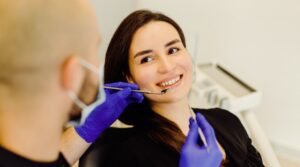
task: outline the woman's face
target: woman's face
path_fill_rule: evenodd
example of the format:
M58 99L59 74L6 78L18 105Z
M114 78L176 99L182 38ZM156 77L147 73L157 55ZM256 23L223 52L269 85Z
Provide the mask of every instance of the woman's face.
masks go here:
M134 35L129 51L129 67L131 76L128 77L129 80L139 85L141 90L149 90L155 92L159 92L165 89L169 89L166 94L160 95L155 95L145 94L151 103L164 103L175 102L179 100L186 99L191 86L192 76L192 61L190 56L183 44L177 31L171 24L161 21L152 21L137 30Z

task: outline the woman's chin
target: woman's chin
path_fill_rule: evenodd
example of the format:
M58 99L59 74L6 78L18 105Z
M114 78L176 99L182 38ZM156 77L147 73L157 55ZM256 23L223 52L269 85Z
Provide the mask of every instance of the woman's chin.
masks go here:
M187 92L183 92L177 91L177 92L174 90L170 90L170 92L165 93L167 94L161 95L157 95L161 97L154 97L152 96L148 98L152 103L175 103L188 98L188 94Z

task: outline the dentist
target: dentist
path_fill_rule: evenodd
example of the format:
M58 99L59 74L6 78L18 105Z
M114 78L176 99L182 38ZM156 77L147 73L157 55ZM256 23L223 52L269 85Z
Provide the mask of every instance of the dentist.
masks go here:
M123 91L116 92L106 92L106 102L102 103L105 99L103 88L99 82L99 73L96 69L102 62L98 62L98 50L100 39L99 30L94 12L87 0L73 0L69 1L51 0L44 1L36 0L19 1L1 0L0 5L0 132L0 167L37 166L69 166L79 155L74 158L73 153L63 148L74 147L80 153L106 128L115 121L126 105L142 100L143 95L131 93L131 89L137 89L137 85L120 84L116 83L111 86L125 87ZM81 126L63 131L64 127L72 115L76 115L81 111L85 111L95 109ZM67 137L72 137L69 143L65 143Z

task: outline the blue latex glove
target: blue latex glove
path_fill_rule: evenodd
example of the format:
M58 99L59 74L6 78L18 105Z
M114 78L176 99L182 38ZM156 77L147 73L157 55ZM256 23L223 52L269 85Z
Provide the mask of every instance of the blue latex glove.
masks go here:
M97 139L97 137L117 119L128 105L132 103L141 103L143 100L143 94L141 93L132 92L131 90L135 90L138 89L138 85L122 82L116 82L118 83L105 84L108 86L121 88L125 88L122 90L113 90L105 89L106 96L106 100L100 105L95 108L86 119L82 125L75 127L75 129L80 136L88 143L93 142Z
M190 129L186 139L186 141L181 150L180 167L219 167L221 163L222 159L222 154L218 147L218 146L214 131L213 129L203 116L199 113L196 114L196 118L198 125L197 127L197 125L193 119L190 119ZM199 146L198 143L199 137L198 126L200 127L203 132L207 145L206 147L205 145Z

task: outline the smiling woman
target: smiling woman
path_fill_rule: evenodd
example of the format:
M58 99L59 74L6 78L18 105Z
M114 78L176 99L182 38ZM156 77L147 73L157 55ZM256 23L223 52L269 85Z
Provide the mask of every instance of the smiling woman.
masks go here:
M189 129L189 118L196 113L200 113L206 118L213 128L216 134L216 139L223 156L223 162L221 166L263 166L260 155L252 145L250 139L241 123L236 116L227 111L219 109L190 109L188 101L188 94L191 88L192 80L192 60L186 48L185 39L184 35L180 27L170 18L160 13L155 13L145 10L138 10L125 18L116 31L110 43L106 54L105 69L105 83L120 82L120 81L134 83L139 85L140 89L158 92L168 89L166 93L161 95L145 94L145 100L140 104L133 104L127 107L119 119L123 122L134 126L127 135L116 133L115 129L109 129L88 151L82 161L96 149L100 150L100 154L95 157L102 156L96 164L99 166L130 166L153 167L178 166L181 149ZM199 145L203 145L204 142L199 138ZM104 143L105 149L101 147Z
M163 96L146 95L152 105L157 106L156 102L162 102L164 101L168 103L172 100L175 101L184 98L186 99L188 93L191 86L192 70L192 64L191 57L187 51L184 44L183 44L177 31L171 24L163 21L151 21L136 31L133 37L129 50L129 74L126 75L129 82L137 83L140 87L142 89L157 91L164 89L173 89Z

